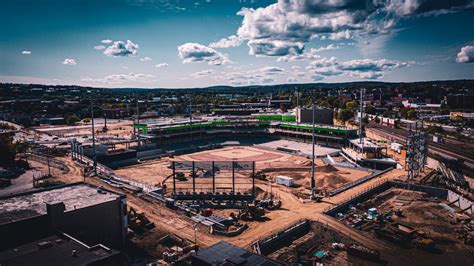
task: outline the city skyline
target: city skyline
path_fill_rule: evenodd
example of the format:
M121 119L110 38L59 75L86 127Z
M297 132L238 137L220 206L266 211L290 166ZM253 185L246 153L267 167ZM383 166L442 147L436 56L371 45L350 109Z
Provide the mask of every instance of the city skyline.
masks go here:
M359 1L355 0L321 1L218 1L214 0L194 1L58 1L50 0L39 3L35 1L6 1L0 13L2 28L0 82L63 84L100 87L177 88L223 85L241 86L250 85L268 85L284 83L344 82L373 80L393 82L474 78L474 27L474 1Z

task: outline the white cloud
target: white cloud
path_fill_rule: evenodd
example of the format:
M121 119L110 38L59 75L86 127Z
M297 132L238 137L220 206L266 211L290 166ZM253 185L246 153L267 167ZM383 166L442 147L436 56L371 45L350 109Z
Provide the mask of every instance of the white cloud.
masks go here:
M94 49L97 50L102 50L106 49L106 46L102 45L101 45L94 46Z
M153 59L149 57L145 57L138 59L143 62L150 61Z
M196 72L192 74L191 73L191 77L196 78L201 78L207 76L208 76L215 73L213 70L204 70L202 71Z
M456 60L457 63L470 63L474 62L474 46L463 46L460 51L457 55Z
M112 43L113 41L109 39L105 39L101 41L101 43L108 44Z
M401 17L408 17L418 15L437 15L455 12L466 9L473 8L474 6L474 1L470 0L449 0L451 1L443 0L406 0L404 1L389 1L386 8L389 12Z
M257 71L264 73L262 74L271 75L275 75L280 74L284 72L284 69L278 67L270 66L266 66L262 68Z
M348 30L345 30L343 31L332 33L329 35L329 39L332 40L353 39L353 35L352 32Z
M209 44L209 47L214 48L227 48L236 47L241 45L243 41L242 39L234 35L233 35L226 38L222 38L222 39L216 42L213 42Z
M155 67L157 68L161 68L169 66L169 64L167 63L158 63L160 64L156 64Z
M311 62L310 61L310 65L306 68L308 69L322 67L327 67L332 66L338 64L337 59L334 57L326 58L325 56L324 58L318 59Z
M136 55L138 51L139 47L139 45L132 42L133 41L127 40L126 42L120 41L114 41L112 45L107 47L104 51L103 54L114 57L124 57L134 55Z
M75 65L77 64L75 60L74 59L66 58L62 63L62 64L67 65Z
M310 49L310 53L315 54L315 53L319 53L325 51L339 49L340 47L336 45L332 44L329 44L329 45L321 47L316 48L312 48Z
M23 50L21 53L21 54L26 55L30 55L31 53L31 51L27 50Z
M196 43L186 43L177 47L179 58L183 59L183 63L186 64L194 62L206 62L210 65L222 65L227 64L232 62L229 59L227 54L220 53L214 49L204 45Z
M376 79L380 78L384 76L384 72L380 71L369 71L365 72L359 71L350 71L352 72L347 72L346 74L352 77L358 78L361 79Z
M298 55L303 53L304 48L304 44L300 42L291 42L287 41L275 40L261 39L263 40L250 40L247 44L250 49L250 54L260 56L277 56L294 55Z
M356 59L339 63L335 57L330 58L322 58L311 62L306 68L314 73L318 78L321 77L345 75L356 78L365 79L377 79L383 77L385 73L396 68L409 67L412 63L398 61L385 59Z
M436 15L464 10L470 8L474 8L474 0L459 0L453 1L439 0L326 0L279 0L278 2L261 8L242 8L237 14L243 17L242 22L237 32L237 37L247 41L251 54L259 56L284 56L288 54L303 54L304 45L314 38L318 37L335 41L343 39L356 39L361 40L378 35L390 35L401 20L420 15Z
M293 83L298 81L298 79L294 77L288 77L287 80L287 82Z
M106 76L103 78L98 78L82 77L81 80L87 82L94 82L118 84L132 81L135 82L151 82L150 78L156 77L153 75L146 74L136 73L131 72L127 74L115 74Z
M395 68L408 66L408 63L404 62L397 61L384 59L377 60L369 59L359 59L357 60L352 60L344 62L340 65L342 70L358 71L381 71Z

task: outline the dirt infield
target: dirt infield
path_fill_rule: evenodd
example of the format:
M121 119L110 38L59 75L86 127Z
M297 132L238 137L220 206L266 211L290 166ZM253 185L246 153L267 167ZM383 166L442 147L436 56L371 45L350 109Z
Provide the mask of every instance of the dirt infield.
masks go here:
M272 161L286 157L291 157L291 155L286 155L286 154L268 151L252 147L240 146L235 147L229 147L213 150L209 150L186 155L175 157L177 161L181 160L186 161L253 161L257 162Z
M233 146L210 150L202 151L179 156L148 161L116 170L116 174L135 180L151 184L160 184L165 181L169 187L170 186L172 170L170 168L170 161L256 161L256 170L265 173L268 178L274 181L276 176L281 175L292 177L297 185L302 186L298 189L295 189L295 192L304 194L309 193L309 187L311 172L311 160L300 156L267 150L255 147L245 146ZM325 165L320 159L316 159L316 187L323 191L329 191L339 187L346 183L354 181L369 174L368 172L359 170ZM222 171L216 174L218 181L217 187L228 189L232 183L230 171ZM244 173L237 171L235 174L235 183L237 189L248 189L249 176L250 172ZM196 190L201 191L209 190L211 179L201 177L196 179ZM189 180L177 182L177 187L181 189L187 190L191 189L192 185L189 171L184 171Z

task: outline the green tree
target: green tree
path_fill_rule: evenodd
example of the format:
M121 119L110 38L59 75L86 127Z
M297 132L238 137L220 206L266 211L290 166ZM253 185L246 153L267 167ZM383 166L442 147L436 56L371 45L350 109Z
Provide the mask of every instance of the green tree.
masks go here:
M0 166L6 167L10 167L14 163L16 154L14 145L13 144L13 139L12 137L5 134L1 134L3 135L0 135Z
M348 109L341 109L338 114L338 120L345 122L351 119L354 115L353 111L352 111Z
M74 125L81 120L77 115L73 114L71 115L66 115L65 118L67 124L70 125Z

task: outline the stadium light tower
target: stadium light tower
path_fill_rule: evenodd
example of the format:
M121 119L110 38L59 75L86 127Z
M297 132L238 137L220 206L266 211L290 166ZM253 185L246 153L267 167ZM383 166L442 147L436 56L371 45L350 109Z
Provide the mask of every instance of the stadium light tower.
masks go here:
M315 108L314 97L314 93L313 91L312 102L312 171L310 184L311 186L311 194L310 199L312 200L314 196L315 184Z
M363 114L364 110L363 105L363 99L365 91L365 89L363 88L361 88L360 93L360 109L359 126L359 142L361 145L362 149L362 153L364 152L363 137L362 138L363 132Z
M139 101L137 97L136 104L136 109L137 125L137 144L139 150L140 147L140 126L139 109Z
M190 92L189 97L189 119L191 125L192 123L192 95Z
M296 86L296 98L297 96L296 101L296 124L299 125L299 120L298 122L300 114L297 113L300 112L299 107L299 99L300 97L298 88Z
M95 141L95 136L94 121L94 117L93 108L94 110L93 104L92 97L90 101L91 107L90 105L91 111L91 123L92 137L93 155L93 169L94 175L97 175L97 157Z

